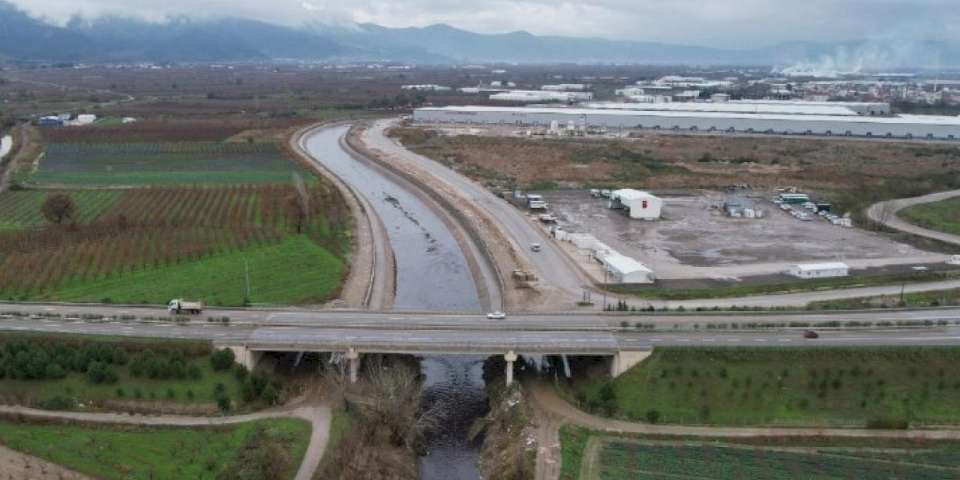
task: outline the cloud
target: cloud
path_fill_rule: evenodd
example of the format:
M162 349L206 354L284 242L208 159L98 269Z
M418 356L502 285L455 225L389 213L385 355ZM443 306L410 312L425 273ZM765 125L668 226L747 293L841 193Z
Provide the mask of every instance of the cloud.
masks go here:
M802 3L779 0L477 0L470 2L459 0L272 0L70 0L13 0L15 4L35 14L63 24L75 12L90 17L107 14L139 17L157 21L180 15L209 17L239 16L283 24L369 22L395 27L418 26L442 23L481 32L529 31L533 33L658 41L674 43L748 48L792 40L833 41L861 38L872 39L923 38L960 40L960 9L956 8L956 0L808 0Z

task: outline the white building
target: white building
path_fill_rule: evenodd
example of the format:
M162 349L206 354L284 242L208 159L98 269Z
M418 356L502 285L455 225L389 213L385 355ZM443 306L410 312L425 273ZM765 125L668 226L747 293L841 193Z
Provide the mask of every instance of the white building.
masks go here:
M609 275L609 279L613 283L635 283L650 284L655 283L656 277L653 271L643 264L634 259L615 252L604 255L601 261Z
M592 100L593 96L592 92L577 92L555 91L533 90L511 90L490 95L489 99L495 101L520 102L524 103L545 102L579 102Z
M562 83L562 84L543 85L540 90L547 91L585 91L590 87L585 84Z
M611 192L610 198L608 202L608 207L616 209L627 209L631 219L655 220L661 218L663 203L662 199L644 191L629 189L622 189Z
M798 264L793 266L785 272L788 275L803 279L845 277L849 275L849 266L841 262L828 262L830 263Z
M960 255L953 255L948 259L946 263L952 265L960 265Z

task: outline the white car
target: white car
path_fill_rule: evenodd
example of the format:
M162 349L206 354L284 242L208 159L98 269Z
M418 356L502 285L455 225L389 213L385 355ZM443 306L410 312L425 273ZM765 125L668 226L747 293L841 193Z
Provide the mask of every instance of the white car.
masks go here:
M541 251L542 247L543 246L539 243L533 243L530 245L531 251L536 252L537 252Z
M506 314L503 312L497 311L486 314L488 319L497 320L502 320L506 318Z

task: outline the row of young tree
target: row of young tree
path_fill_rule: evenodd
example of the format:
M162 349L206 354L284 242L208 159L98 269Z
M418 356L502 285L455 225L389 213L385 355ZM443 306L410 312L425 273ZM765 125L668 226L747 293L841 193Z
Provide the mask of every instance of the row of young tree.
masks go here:
M0 379L6 378L20 380L51 380L63 378L70 372L86 373L93 368L98 380L107 380L98 373L115 365L126 365L130 357L124 348L105 344L90 344L78 345L55 342L45 342L22 340L5 342L0 350Z

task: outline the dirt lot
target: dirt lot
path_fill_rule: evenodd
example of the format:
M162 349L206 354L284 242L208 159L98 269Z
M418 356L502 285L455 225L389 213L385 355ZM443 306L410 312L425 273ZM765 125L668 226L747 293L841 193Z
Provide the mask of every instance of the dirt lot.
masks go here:
M724 194L710 191L683 196L666 196L662 220L654 222L631 220L621 211L609 210L604 199L592 198L586 190L555 190L542 193L565 231L588 232L622 253L634 257L656 271L659 278L721 278L769 274L782 271L793 263L843 260L853 266L863 268L894 264L932 263L943 259L942 255L932 254L860 229L834 226L820 218L807 222L800 221L779 210L766 198L773 195L756 193L756 205L767 213L763 219L729 219L716 207L723 202Z
M820 190L832 200L853 209L882 199L897 198L950 189L954 183L960 183L960 145L953 143L912 142L876 140L805 138L758 136L656 133L641 131L622 134L630 138L580 137L562 138L525 135L515 127L455 127L447 125L404 128L394 132L407 147L452 167L471 177L499 187L518 185L526 187L554 184L574 187L607 186L661 189L666 188L720 188L733 184L746 184L759 188L793 185Z

